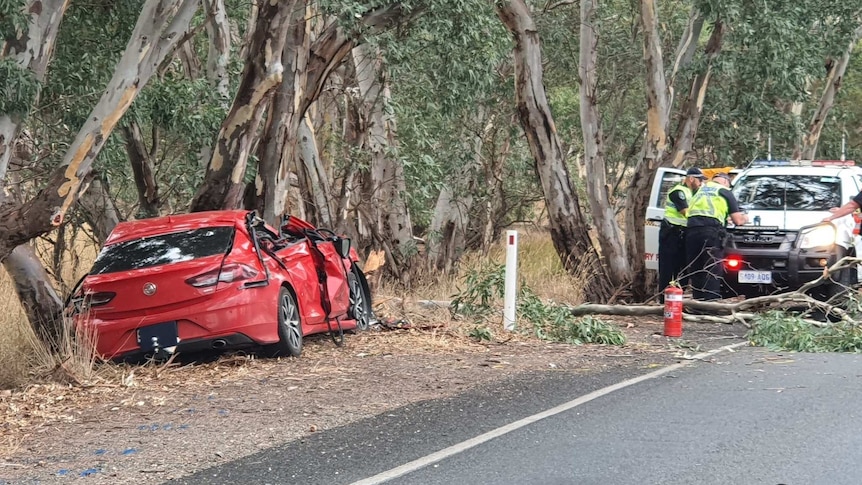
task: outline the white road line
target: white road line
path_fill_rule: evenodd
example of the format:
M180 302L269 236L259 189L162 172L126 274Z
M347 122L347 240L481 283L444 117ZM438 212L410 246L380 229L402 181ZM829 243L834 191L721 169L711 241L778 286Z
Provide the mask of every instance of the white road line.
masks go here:
M352 483L351 485L375 485L380 484L427 466L533 423L571 409L603 396L624 388L662 375L687 366L691 362L681 362L657 370L592 392L568 402L485 433L426 456L373 476ZM691 356L691 360L700 360L723 351L729 351L739 347L748 345L748 342L741 342Z

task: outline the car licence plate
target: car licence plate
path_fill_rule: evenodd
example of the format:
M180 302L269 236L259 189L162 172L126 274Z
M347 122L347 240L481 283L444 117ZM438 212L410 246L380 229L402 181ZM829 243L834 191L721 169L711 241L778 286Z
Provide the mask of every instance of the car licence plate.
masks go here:
M757 284L772 284L772 273L769 271L749 271L745 270L743 271L739 271L738 278L738 283Z
M140 348L144 351L163 350L176 346L179 342L177 321L172 321L138 328L137 337Z

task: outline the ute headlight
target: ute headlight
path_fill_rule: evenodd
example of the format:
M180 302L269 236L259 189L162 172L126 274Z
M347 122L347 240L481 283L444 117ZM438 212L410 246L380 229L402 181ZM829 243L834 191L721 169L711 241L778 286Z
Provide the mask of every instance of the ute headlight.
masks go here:
M836 229L834 225L827 223L815 226L801 231L798 245L799 249L808 249L817 247L830 246L835 243L836 235Z

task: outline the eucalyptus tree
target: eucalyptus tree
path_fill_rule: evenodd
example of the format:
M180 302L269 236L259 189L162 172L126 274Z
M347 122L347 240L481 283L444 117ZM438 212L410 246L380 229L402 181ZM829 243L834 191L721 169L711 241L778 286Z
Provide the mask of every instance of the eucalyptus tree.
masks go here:
M391 82L391 107L398 120L399 159L403 160L407 200L413 225L424 238L427 265L438 270L451 270L469 246L480 247L489 219L495 233L493 217L488 217L485 208L502 205L491 200L503 196L497 185L505 180L502 174L490 175L490 165L501 158L493 152L493 134L503 132L509 138L512 109L510 101L512 90L507 74L511 65L508 37L491 4L482 0L459 2L456 6L457 16L428 12L413 21L409 32L390 32L376 38L385 59Z
M812 114L821 92L812 93L812 85L821 85L829 72L827 59L838 59L846 52L854 31L859 25L858 17L862 4L857 0L850 2L835 0L808 0L794 3L771 2L761 5L740 1L702 2L699 6L707 19L721 18L728 27L721 53L715 60L698 138L701 146L711 148L703 157L705 163L746 163L754 157L766 155L767 140L771 134L775 156L789 157L806 129L806 122L791 109L798 103L802 103L804 111Z
M6 94L0 101L0 211L5 206L21 201L6 201L7 173L13 154L16 150L16 141L27 117L38 100L42 84L45 80L48 64L52 56L59 27L68 3L63 0L32 0L27 2L4 2L0 7L0 30L2 46L0 57L0 82L4 85ZM57 292L50 283L47 273L32 248L21 242L17 245L13 245L3 261L4 267L11 277L17 294L37 335L51 342L57 342L60 334L59 318L62 302Z
M815 159L820 138L827 120L828 115L834 104L837 93L841 86L854 49L862 36L862 24L853 31L847 49L836 59L831 55L826 58L825 66L827 72L823 83L822 94L813 114L807 130L803 135L802 141L794 151L793 158L798 159Z
M516 103L520 119L536 164L538 174L541 181L551 228L551 237L556 250L564 265L571 272L582 271L592 276L585 286L585 294L589 300L601 300L609 296L606 275L600 265L587 229L584 214L572 185L565 159L554 124L543 83L541 45L537 30L528 7L523 0L500 1L496 5L498 16L513 36L514 44L513 56L516 93Z
M144 5L125 52L100 100L86 119L72 144L68 147L61 163L51 171L47 184L36 195L24 201L4 201L0 207L0 227L0 261L6 261L20 245L50 231L63 223L66 214L78 197L80 189L91 178L93 162L119 120L162 61L172 51L187 30L198 5L196 0L148 0ZM59 305L55 294L51 295L44 290L51 289L40 262L30 259L12 267L16 286L31 320L37 326L38 334L56 342L56 338L60 331ZM51 21L59 24L66 4L58 4L56 9L47 13ZM27 12L33 16L31 25L39 25L40 17L47 10L31 7ZM27 65L27 72L34 73L33 68L41 64ZM41 328L34 321L34 317L41 323Z
M629 187L626 206L626 241L634 277L636 295L643 296L643 226L646 203L656 168L696 161L704 165L729 165L741 163L756 155L770 133L790 141L799 130L799 120L789 112L788 106L806 97L807 80L821 67L824 54L839 45L846 46L860 6L832 0L758 4L742 1L692 1L689 25L683 32L671 65L662 56L659 24L662 18L652 0L641 0L641 12L648 87L646 137L641 156ZM701 22L702 17L709 39L692 52L690 39ZM674 94L680 91L676 86L689 86L688 93L679 107L675 106ZM695 150L695 135L701 132L699 156ZM673 130L677 136L667 136ZM670 125L675 119L676 129Z
M580 56L578 70L580 81L580 112L584 152L585 168L591 179L591 183L586 184L589 202L603 258L606 263L611 283L619 288L631 280L625 249L622 243L622 233L615 219L611 190L607 182L607 172L605 166L605 140L598 103L596 66L598 55L598 38L596 24L596 11L598 0L581 0L580 9Z

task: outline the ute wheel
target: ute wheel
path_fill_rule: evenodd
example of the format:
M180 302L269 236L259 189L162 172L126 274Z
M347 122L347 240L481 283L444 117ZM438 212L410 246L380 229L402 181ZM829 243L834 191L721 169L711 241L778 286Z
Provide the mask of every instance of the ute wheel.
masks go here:
M858 277L857 268L855 265L842 269L832 276L832 280L825 284L824 298L823 299L833 304L840 304L839 300L847 295L852 287L858 284ZM848 252L842 248L837 257L839 260L845 256L855 256L854 252Z
M272 345L268 348L270 356L291 356L298 357L301 353L303 344L302 339L303 335L299 309L295 298L289 289L282 287L279 294L277 310L278 312L278 328L279 342Z
M350 298L349 317L355 320L357 330L363 331L368 330L374 317L371 306L371 297L367 282L364 275L360 269L354 265L348 277L350 286Z

